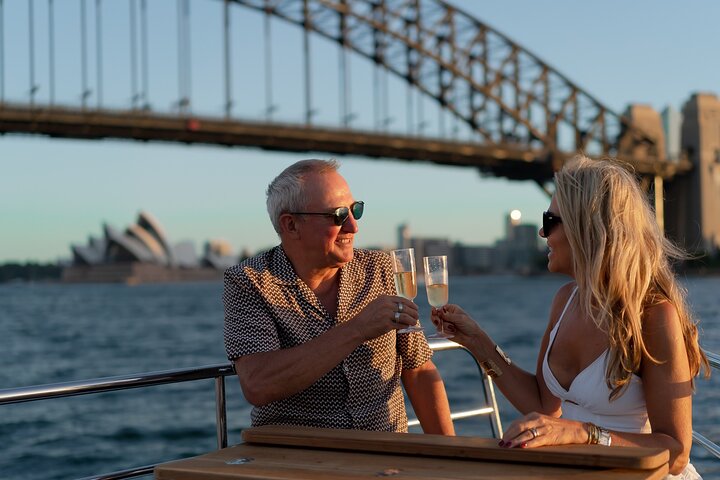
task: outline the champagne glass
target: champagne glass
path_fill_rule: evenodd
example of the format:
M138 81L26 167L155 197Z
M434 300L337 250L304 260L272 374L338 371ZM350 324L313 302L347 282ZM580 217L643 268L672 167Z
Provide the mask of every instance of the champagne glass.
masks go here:
M435 308L439 308L447 304L448 300L448 279L447 256L429 256L423 258L425 277L425 284L429 304ZM444 325L440 319L439 331L434 334L428 336L427 338L438 338L445 339L452 338L454 335L444 332Z
M412 301L417 294L416 272L415 263L415 256L413 247L405 249L400 249L391 251L393 266L395 284L398 296L405 298ZM397 330L398 333L406 333L418 331L422 331L422 327L416 325Z

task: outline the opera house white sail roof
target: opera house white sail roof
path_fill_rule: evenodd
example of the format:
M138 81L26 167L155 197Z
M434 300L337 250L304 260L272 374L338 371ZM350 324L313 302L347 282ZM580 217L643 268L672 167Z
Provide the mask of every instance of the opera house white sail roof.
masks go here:
M112 264L143 263L172 268L189 268L208 267L223 270L237 263L238 257L232 254L230 245L222 240L212 240L206 244L204 257L199 259L191 242L182 242L172 247L165 231L155 217L148 212L140 211L136 223L130 225L124 231L120 231L109 225L103 225L103 238L90 237L87 245L71 245L74 266L96 266Z

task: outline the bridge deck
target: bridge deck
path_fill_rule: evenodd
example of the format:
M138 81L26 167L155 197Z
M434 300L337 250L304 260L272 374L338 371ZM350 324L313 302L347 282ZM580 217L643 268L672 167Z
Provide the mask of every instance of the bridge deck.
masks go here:
M552 179L553 165L547 152L529 149L523 145L504 144L495 145L412 136L404 136L365 131L287 124L160 114L138 110L87 110L57 107L30 108L6 105L0 108L0 133L19 133L42 134L51 136L89 139L120 138L147 141L162 141L254 147L270 150L297 152L320 152L342 155L356 155L377 158L391 158L409 161L425 161L444 165L474 167L491 174L518 180L532 180L543 182ZM663 162L636 162L634 164L638 173L657 175L668 178L688 170L688 165Z

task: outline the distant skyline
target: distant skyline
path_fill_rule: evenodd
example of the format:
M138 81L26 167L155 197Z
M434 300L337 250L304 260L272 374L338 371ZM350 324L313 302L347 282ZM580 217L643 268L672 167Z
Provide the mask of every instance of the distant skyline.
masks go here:
M230 242L237 253L244 248L253 252L278 243L266 214L264 190L271 179L292 162L309 157L329 158L319 154L290 154L249 149L124 141L87 141L54 139L38 136L0 135L0 261L52 261L70 256L70 243L85 243L87 235L100 235L102 221L121 228L134 220L141 209L155 214L173 241L192 240L199 251L207 239L222 238ZM646 103L661 111L667 104L678 110L694 91L720 92L720 62L715 61L720 43L716 30L716 19L720 17L720 3L707 0L688 3L644 0L633 2L610 0L599 2L507 0L502 2L466 0L450 2L495 28L540 57L615 111L622 112L628 103ZM481 177L474 169L351 157L337 157L355 197L366 202L366 214L361 221L355 246L394 245L397 225L407 223L413 236L446 238L468 244L490 244L503 236L505 217L513 209L521 210L524 223L537 224L550 199L533 183ZM16 102L22 100L22 88L8 82L5 99ZM8 26L5 44L6 61L13 63L8 41L14 26ZM335 72L335 61L317 58L316 63L329 62L326 70ZM5 67L6 78L20 71ZM202 88L201 79L192 83L197 90ZM201 76L202 66L197 65L194 75ZM207 52L208 57L221 56L221 52Z

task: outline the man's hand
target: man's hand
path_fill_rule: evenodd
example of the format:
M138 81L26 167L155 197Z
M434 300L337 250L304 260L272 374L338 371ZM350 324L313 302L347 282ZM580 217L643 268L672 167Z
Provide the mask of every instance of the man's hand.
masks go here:
M380 336L394 329L401 329L416 324L419 318L417 305L411 301L399 296L382 295L371 302L357 315L349 322L356 328L362 338L366 341Z

